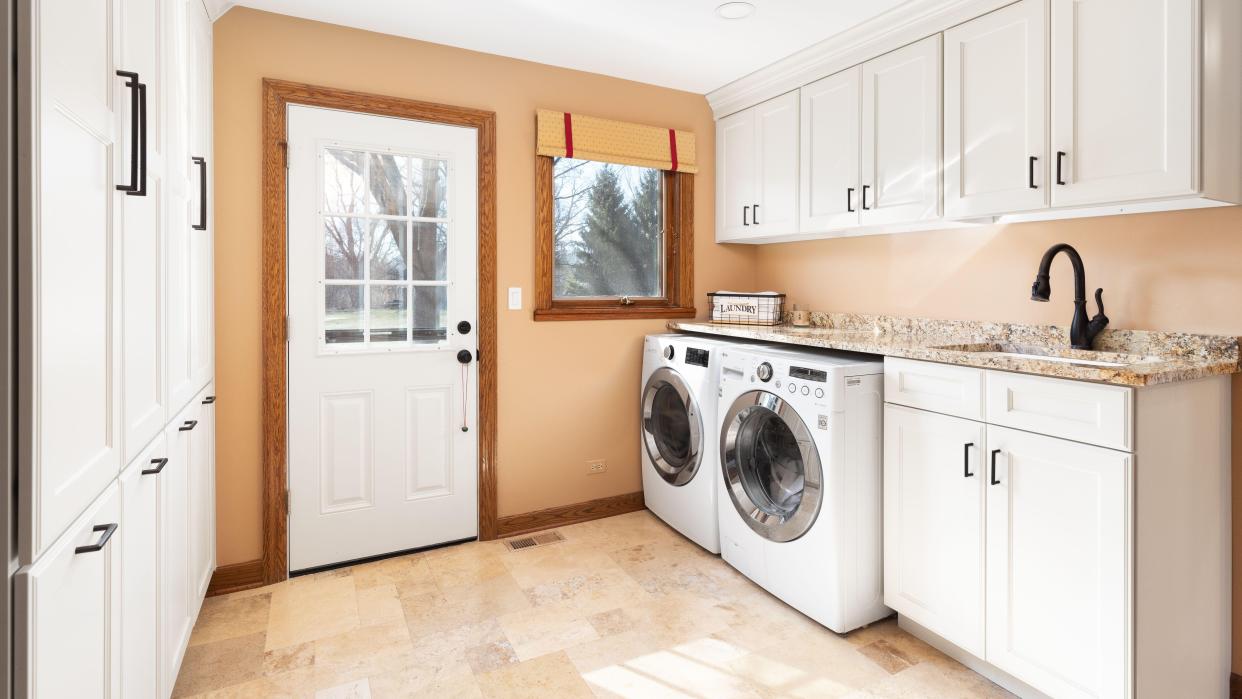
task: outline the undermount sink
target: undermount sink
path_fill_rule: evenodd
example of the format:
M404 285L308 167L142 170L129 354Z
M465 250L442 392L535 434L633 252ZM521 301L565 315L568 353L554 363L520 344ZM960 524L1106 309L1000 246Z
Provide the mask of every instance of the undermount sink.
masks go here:
M977 343L937 346L932 349L983 354L1000 358L1047 361L1067 364L1102 367L1120 367L1149 362L1159 361L1158 358L1146 357L1140 355L1083 350L1063 349L1015 345L1004 343Z

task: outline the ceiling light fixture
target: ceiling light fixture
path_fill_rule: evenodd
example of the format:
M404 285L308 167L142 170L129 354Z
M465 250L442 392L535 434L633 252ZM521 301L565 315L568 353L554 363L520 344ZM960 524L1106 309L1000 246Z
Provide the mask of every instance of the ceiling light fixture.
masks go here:
M744 18L749 16L755 11L755 6L749 2L727 2L716 7L716 14L722 18L731 20Z

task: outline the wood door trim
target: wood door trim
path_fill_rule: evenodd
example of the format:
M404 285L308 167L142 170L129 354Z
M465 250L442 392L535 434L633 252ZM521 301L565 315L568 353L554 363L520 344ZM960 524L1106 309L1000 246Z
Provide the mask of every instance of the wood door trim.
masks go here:
M256 559L217 567L213 573L206 593L208 597L256 588L265 585L263 561Z
M287 368L286 364L287 304L286 198L287 194L287 107L291 104L319 107L475 128L478 136L478 276L479 422L478 426L479 510L479 539L489 540L498 537L496 451L497 419L496 184L496 117L494 112L266 78L263 82L263 236L263 318L262 323L263 371L262 425L263 429L263 506L262 568L265 585L287 579Z

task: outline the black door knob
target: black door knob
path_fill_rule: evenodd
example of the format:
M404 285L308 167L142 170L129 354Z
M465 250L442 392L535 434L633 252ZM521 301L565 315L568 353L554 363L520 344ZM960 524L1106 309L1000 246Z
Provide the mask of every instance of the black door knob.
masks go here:
M469 321L462 320L456 325L458 333L463 334L467 334L471 331L472 327Z
M456 356L459 363L463 364L467 364L471 362L473 357L471 351L463 349L458 352Z

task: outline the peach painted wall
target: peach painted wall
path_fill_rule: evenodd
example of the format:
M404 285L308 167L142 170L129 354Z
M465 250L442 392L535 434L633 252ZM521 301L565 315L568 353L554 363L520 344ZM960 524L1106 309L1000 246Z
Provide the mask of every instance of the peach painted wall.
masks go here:
M1052 244L1065 241L1078 249L1084 259L1089 293L1103 286L1106 312L1115 328L1168 330L1242 336L1242 207L1096 218L760 246L757 252L757 287L785 290L791 301L812 309L960 319L1069 324L1072 311L1072 270L1066 259L1054 261L1050 303L1030 302L1030 288L1042 253ZM1242 375L1233 376L1233 498L1235 514L1242 505ZM1235 563L1233 668L1242 670L1242 576ZM1235 515L1233 526L1234 561L1242 561L1242 516Z
M706 290L752 285L755 249L714 245L714 121L704 96L585 73L236 7L214 25L215 124L217 392L222 396L218 422L218 558L220 565L256 559L260 553L260 485L261 79L269 77L490 110L497 113L499 345L499 507L501 516L641 490L636 405L643 335L663 330L663 320L533 323L530 307L534 274L534 193L535 109L543 107L689 130L697 134L700 171L695 192L696 301L702 310ZM506 288L522 287L525 309L506 311ZM585 476L586 460L605 458L609 470L601 475Z

